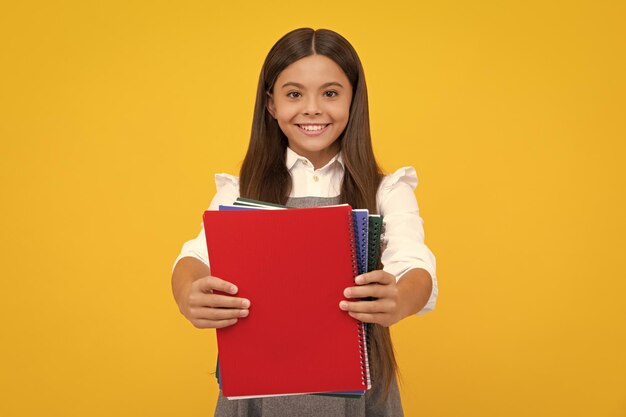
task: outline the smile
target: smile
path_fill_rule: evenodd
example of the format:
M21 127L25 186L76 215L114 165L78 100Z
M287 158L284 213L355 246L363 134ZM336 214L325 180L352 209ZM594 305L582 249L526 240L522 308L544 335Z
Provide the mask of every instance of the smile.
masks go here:
M307 124L305 125L297 124L298 128L305 134L309 136L316 136L322 134L327 128L330 124Z

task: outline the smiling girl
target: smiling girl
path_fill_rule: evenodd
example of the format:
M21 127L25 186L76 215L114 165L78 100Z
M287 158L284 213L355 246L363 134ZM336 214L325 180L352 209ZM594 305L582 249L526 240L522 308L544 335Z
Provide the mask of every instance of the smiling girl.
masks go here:
M363 70L356 52L345 38L331 30L303 28L287 33L271 49L262 68L258 86L250 143L238 178L227 174L216 174L217 192L210 205L211 210L222 204L230 204L239 196L295 207L309 207L345 203L383 215L385 223L385 245L381 255L382 269L366 273L356 278L356 286L344 289L344 297L355 299L374 297L366 301L341 301L337 307L356 319L368 323L371 340L371 369L374 386L360 399L305 395L234 400L228 400L220 394L215 416L403 416L396 378L397 368L388 327L406 317L431 311L435 305L437 294L435 258L424 242L424 232L414 193L418 178L413 167L401 168L389 175L382 174L374 157L370 135L367 92ZM204 233L202 229L196 238L185 243L175 263L172 278L173 293L182 314L197 328L221 328L234 325L250 314L250 300L235 296L239 290L224 277L211 276ZM213 294L214 289L231 295Z

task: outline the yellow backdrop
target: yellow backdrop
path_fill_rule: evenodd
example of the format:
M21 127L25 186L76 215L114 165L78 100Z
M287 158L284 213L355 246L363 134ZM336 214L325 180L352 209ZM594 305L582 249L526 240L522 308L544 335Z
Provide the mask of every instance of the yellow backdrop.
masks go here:
M178 312L170 291L170 267L183 242L197 234L202 213L214 193L213 173L237 173L247 145L257 78L264 56L279 36L296 27L332 28L347 37L359 52L366 71L376 152L386 171L413 164L421 181L417 191L428 244L437 255L440 296L435 312L406 320L392 328L403 377L402 393L407 416L626 416L625 187L626 110L624 2L610 1L452 2L339 2L323 0L314 3L266 2L41 1L5 2L0 6L1 269L2 273L0 411L1 416L212 416L217 390L213 375L216 352L214 332L194 329Z

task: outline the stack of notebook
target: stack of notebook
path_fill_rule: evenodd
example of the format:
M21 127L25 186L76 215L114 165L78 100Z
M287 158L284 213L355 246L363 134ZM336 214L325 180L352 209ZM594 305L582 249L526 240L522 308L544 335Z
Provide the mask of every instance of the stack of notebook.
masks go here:
M204 213L204 224L212 275L228 280L239 287L238 297L251 299L250 315L234 325L217 331L219 357L218 378L223 394L229 398L247 398L279 395L312 394L359 396L371 387L368 357L366 326L338 308L344 289L354 285L354 276L377 268L382 217L369 215L367 210L354 210L348 205L292 209L239 198L233 205Z

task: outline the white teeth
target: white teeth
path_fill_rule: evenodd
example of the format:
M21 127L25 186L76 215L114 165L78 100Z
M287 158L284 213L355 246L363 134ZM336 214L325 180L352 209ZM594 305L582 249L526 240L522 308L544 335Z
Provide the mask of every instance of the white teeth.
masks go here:
M301 128L307 131L318 131L326 127L326 125L299 125Z

